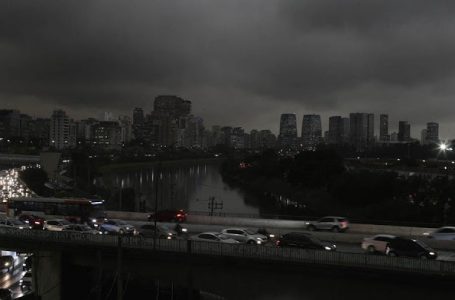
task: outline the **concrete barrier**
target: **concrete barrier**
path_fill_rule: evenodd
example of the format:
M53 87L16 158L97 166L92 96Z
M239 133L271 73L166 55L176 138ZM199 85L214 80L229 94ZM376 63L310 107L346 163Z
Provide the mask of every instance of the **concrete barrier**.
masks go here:
M230 226L253 227L261 227L273 229L304 230L308 221L296 220L268 219L251 218L231 217L196 215L189 213L187 217L187 222L191 224L217 225ZM420 236L424 233L433 231L435 228L410 227L402 226L363 224L351 223L350 226L349 232L367 234L380 234L384 233L402 236ZM146 221L149 213L114 211L107 211L107 217L112 218L130 220Z

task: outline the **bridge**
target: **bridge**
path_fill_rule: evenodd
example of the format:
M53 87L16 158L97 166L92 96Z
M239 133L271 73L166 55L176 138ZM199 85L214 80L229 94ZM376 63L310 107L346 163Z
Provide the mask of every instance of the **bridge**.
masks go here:
M66 232L56 232L0 228L0 248L29 253L34 253L33 268L34 292L42 299L87 299L88 289L98 286L99 278L108 273L116 274L117 292L122 295L127 273L145 278L171 281L181 286L187 287L189 291L202 290L231 299L263 299L277 292L277 288L288 291L302 288L302 282L315 279L308 274L330 274L325 281L344 281L350 271L361 275L376 274L390 278L417 278L428 283L428 278L439 280L455 279L455 262L426 260L397 257L389 257L372 255L275 247L198 242L183 240L157 240L132 236L90 235ZM333 279L333 273L343 278ZM78 273L73 270L85 270ZM419 285L412 288L419 289Z

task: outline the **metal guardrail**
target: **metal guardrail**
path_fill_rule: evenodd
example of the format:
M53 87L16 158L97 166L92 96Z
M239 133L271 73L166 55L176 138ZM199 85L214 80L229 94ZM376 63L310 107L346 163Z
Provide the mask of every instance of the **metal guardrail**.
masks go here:
M0 237L6 237L11 240L16 239L33 243L47 244L51 245L57 243L64 246L68 245L81 246L100 246L116 248L120 245L126 249L142 249L161 252L182 253L201 256L207 255L211 256L247 258L267 262L280 262L318 264L330 266L353 267L392 271L401 271L424 274L455 275L455 262L417 259L400 257L392 257L350 253L290 248L283 248L238 244L231 244L204 242L199 242L188 240L168 240L158 239L154 245L154 239L134 236L123 236L84 234L68 232L57 232L0 228Z

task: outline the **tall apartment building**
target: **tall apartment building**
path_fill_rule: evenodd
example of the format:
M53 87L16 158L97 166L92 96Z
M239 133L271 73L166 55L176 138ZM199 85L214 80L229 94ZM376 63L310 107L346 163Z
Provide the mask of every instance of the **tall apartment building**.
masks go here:
M50 128L49 145L55 147L57 150L61 150L74 147L76 144L76 139L77 131L76 124L67 116L65 111L61 110L55 110L51 116L50 124Z
M374 115L366 113L350 113L350 136L351 144L355 147L357 151L364 151L366 147L371 146L374 142Z
M427 122L426 135L426 143L439 143L439 124L435 122L429 122L428 124Z
M297 128L296 115L291 113L286 113L281 115L280 121L279 142L280 146L285 147L293 147L297 145Z
M125 143L129 143L132 139L133 135L133 129L131 119L129 116L121 115L123 116L119 116L119 123L121 130L121 142L127 144Z
M389 119L387 114L381 114L380 116L379 131L380 129L379 136L379 140L382 142L386 142L390 141L389 128L388 123L389 125Z
M103 147L112 148L116 148L120 147L122 142L121 138L122 132L121 128L118 122L114 121L102 121L93 126L93 141L98 145Z
M410 124L406 121L399 121L398 141L401 142L406 142L410 141L411 137L410 134L411 128Z
M321 120L320 115L311 114L303 116L302 127L302 139L303 147L308 150L315 150L316 146L320 143L322 139L322 135Z
M156 97L154 103L154 110L146 122L145 127L150 127L148 134L155 134L155 136L150 138L158 144L167 146L180 145L183 143L184 135L184 131L186 128L187 121L191 112L191 101L185 100L179 97L171 95L162 95Z
M329 126L327 142L330 144L334 144L338 145L346 143L349 141L349 130L350 126L349 122L349 118L344 118L340 116L333 116L329 118Z
M15 137L20 137L20 112L17 110L11 110L4 109L0 110L0 138L4 138L5 139Z

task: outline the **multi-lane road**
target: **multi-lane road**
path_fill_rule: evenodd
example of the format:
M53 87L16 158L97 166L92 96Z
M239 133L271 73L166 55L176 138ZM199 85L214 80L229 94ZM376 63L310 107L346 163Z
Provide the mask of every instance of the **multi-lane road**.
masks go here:
M361 247L361 242L364 237L369 237L375 234L368 234L348 231L343 233L337 233L321 231L313 231L312 234L321 240L336 244L337 246L337 251L349 253L364 253ZM193 235L196 235L202 232L219 232L223 229L230 227L235 227L237 226L214 225L184 223L182 223L182 227L187 228L188 232L180 236L180 238L187 238ZM444 248L435 248L438 252L438 260L451 261L455 261L455 250ZM282 229L267 229L271 233L277 238L285 233L298 231L309 232L304 230ZM151 223L144 221L135 221L131 220L127 222L136 227L138 227L144 224ZM176 223L159 223L166 226L171 229L175 228ZM411 238L419 239L424 242L428 242L426 236L414 236ZM273 240L265 244L262 246L275 247L275 242ZM242 228L249 228L247 227L238 226ZM455 241L453 241L454 245L455 248Z

